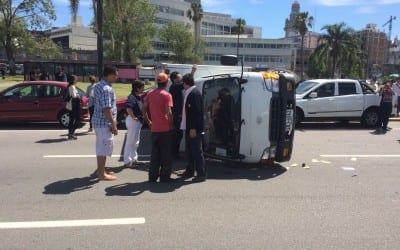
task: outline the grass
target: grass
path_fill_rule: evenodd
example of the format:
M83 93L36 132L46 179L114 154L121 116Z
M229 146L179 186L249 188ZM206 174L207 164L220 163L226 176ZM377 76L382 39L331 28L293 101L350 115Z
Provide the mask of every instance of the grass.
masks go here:
M130 94L131 90L131 84L127 83L115 83L112 85L117 98L127 97ZM16 84L20 82L23 82L23 76L7 76L4 80L0 78L0 91L6 88ZM88 82L79 82L78 81L77 86L78 87L84 91L86 91L87 87L90 83ZM154 86L154 82L150 82L150 84L145 86L145 90L153 87Z

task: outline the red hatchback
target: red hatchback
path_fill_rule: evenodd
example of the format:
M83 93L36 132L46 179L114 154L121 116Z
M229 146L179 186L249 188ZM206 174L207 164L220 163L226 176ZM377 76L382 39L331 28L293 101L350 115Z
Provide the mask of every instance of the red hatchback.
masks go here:
M66 104L61 97L63 92L67 87L67 82L45 81L31 81L17 84L6 89L0 92L0 122L17 122L21 121L26 122L49 122L58 121L62 126L67 127L69 122L69 114L65 108ZM77 88L82 100L82 115L81 120L87 120L89 114L87 105L88 101L83 91Z

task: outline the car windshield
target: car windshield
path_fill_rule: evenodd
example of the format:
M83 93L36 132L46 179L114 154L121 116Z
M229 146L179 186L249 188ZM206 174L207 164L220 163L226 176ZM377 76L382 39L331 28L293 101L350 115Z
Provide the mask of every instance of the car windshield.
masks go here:
M305 81L303 82L302 82L298 84L297 83L296 90L296 94L302 94L306 92L319 83L311 81Z

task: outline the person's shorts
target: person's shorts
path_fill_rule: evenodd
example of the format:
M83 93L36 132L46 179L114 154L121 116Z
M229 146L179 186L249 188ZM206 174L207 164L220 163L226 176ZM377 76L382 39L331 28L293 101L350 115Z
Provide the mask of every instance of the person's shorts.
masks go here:
M110 130L110 128L106 127L108 128L94 128L96 136L96 156L112 156L113 149L114 145L114 137Z

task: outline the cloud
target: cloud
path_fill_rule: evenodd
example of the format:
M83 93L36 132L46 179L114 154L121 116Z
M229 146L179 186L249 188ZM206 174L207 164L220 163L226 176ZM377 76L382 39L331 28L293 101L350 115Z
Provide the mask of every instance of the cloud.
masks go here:
M373 7L369 6L362 6L364 7L360 7L355 10L356 13L367 14L375 13L375 9Z

